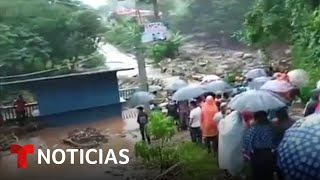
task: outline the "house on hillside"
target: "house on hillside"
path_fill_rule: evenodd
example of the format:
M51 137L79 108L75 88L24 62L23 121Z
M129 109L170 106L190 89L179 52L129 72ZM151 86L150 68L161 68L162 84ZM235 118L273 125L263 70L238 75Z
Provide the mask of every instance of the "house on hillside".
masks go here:
M116 73L119 71L130 70L132 69L116 69L112 70L105 70L90 72L77 73L50 77L31 79L0 83L1 88L17 88L30 91L36 96L39 115L36 119L38 122L54 126L65 125L72 123L88 122L112 118L121 118L121 106L117 76Z

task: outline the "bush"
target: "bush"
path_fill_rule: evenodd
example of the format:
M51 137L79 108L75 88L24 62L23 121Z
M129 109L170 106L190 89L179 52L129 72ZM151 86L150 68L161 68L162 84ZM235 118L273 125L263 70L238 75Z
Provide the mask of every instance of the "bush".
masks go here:
M316 84L319 79L320 69L318 68L320 64L318 65L313 59L316 57L313 57L311 52L307 49L303 48L297 45L292 47L293 57L292 64L293 68L298 68L307 70L307 71L309 75L309 82L306 86L301 88L301 98L303 102L307 102L310 98L311 96L311 92L315 87Z
M175 125L170 117L168 117L161 112L152 112L150 116L150 120L147 126L147 131L152 139L155 139L159 142L153 142L153 146L149 146L144 142L138 142L135 146L135 153L136 157L142 159L143 163L148 167L152 166L153 167L160 168L161 172L165 169L169 168L175 162L177 158L173 147L169 147L167 143L168 143L175 133Z
M171 38L166 41L158 42L156 43L148 49L147 50L147 57L153 60L154 60L155 63L159 63L161 61L166 58L174 58L178 55L180 46L181 46L184 39L183 38L179 33L175 33Z
M218 170L217 161L213 156L212 154L207 154L209 153L205 149L198 145L190 142L186 142L188 143L183 143L179 145L178 144L177 152L179 161L181 164L181 179L188 180L200 179L203 180L210 180L214 177L213 176L218 174Z
M160 168L161 172L164 170L169 168L178 163L179 163L178 170L178 179L196 179L211 180L214 175L216 174L218 169L216 160L212 155L207 153L206 149L200 146L190 142L179 142L176 144L172 145L171 140L175 133L175 126L172 119L167 117L161 112L153 112L150 117L150 121L148 125L148 133L152 138L157 139L157 141L153 141L151 146L144 142L140 142L136 143L135 148L135 156L141 159L145 167L150 168ZM176 172L173 174L177 174Z

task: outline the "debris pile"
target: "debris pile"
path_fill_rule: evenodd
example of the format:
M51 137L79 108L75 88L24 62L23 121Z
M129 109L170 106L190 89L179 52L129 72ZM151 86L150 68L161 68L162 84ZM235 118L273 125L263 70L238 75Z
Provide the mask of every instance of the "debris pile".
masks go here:
M80 148L91 148L99 146L101 144L106 143L108 142L108 138L107 135L102 134L101 132L94 128L86 128L84 129L76 129L72 131L69 133L67 138L63 140L63 142L72 146Z
M10 149L10 144L11 144L18 141L19 140L17 136L13 133L12 133L8 135L6 135L0 134L0 151L6 151Z

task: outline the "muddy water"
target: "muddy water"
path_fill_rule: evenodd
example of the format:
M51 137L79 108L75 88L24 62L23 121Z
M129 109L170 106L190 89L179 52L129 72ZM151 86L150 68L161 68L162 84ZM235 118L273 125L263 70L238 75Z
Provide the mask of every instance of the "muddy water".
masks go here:
M121 178L117 175L105 173L107 171L113 171L109 169L114 168L118 170L126 168L126 165L115 165L112 160L106 165L80 165L79 161L79 157L75 156L75 165L70 165L70 155L67 155L65 163L61 165L37 165L37 152L33 155L28 155L28 169L17 169L16 155L10 155L9 152L3 152L0 157L0 179L14 179L18 180L23 179L60 179L117 179ZM101 121L88 124L80 124L75 126L58 128L48 128L34 133L20 140L18 144L22 145L27 144L34 144L36 149L40 148L45 149L47 148L52 150L57 148L62 149L71 148L61 143L61 139L67 136L68 132L69 132L76 128L82 128L91 127L96 128L110 135L109 142L97 148L105 149L104 159L108 149L114 149L115 153L118 154L119 150L124 148L131 150L128 154L131 160L133 156L133 142L138 140L136 137L138 127L134 118L125 120L119 119L112 119L110 120ZM98 155L94 154L91 154L90 159L94 160L98 160ZM125 160L118 156L118 160Z

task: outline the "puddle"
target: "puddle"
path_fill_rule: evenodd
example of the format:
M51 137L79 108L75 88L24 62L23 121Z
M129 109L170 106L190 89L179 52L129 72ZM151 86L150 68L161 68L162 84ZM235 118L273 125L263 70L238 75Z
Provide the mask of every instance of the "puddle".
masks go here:
M47 128L30 134L17 143L21 145L28 144L34 144L36 149L40 148L45 149L57 149L55 148L64 149L70 148L69 146L62 144L62 139L66 137L68 133L76 128L85 128L90 127L95 128L110 136L108 143L104 144L99 148L106 150L113 149L116 154L121 149L130 149L129 157L133 157L133 150L134 142L139 140L138 131L137 133L138 126L135 118L123 120L119 118L120 119L113 119L107 120L84 124L75 125L67 127ZM110 178L114 179L118 179L121 177L109 173L105 173L110 167L114 167L114 164L100 165L82 165L78 164L70 165L70 158L67 154L67 158L66 163L59 165L38 165L36 152L34 155L28 155L28 169L17 169L16 155L12 155L8 152L4 152L0 154L0 169L1 179L12 179L16 180L25 179L56 179L60 178L67 179L106 179ZM90 158L95 159L99 159L95 153ZM117 168L125 168L126 165L118 165ZM75 162L79 162L79 157L75 156Z

